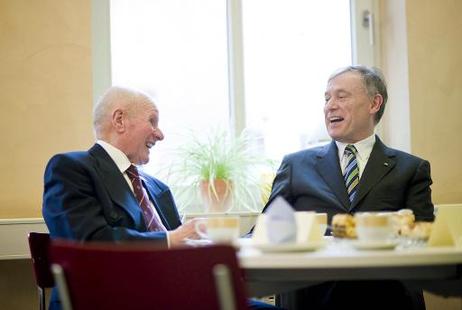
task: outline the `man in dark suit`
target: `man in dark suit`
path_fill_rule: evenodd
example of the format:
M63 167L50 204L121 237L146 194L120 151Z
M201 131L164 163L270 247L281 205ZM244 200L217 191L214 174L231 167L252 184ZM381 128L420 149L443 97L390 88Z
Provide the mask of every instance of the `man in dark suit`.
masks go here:
M156 143L164 138L163 134L158 125L159 119L159 112L152 99L145 94L134 90L118 87L111 87L101 98L94 110L94 129L97 140L94 146L87 151L58 154L51 158L46 168L44 178L43 215L52 238L61 238L80 241L110 241L115 242L134 241L143 241L157 244L162 247L177 246L184 243L186 238L198 238L194 227L196 222L192 220L182 225L171 193L168 187L160 181L143 173L138 171L142 188L135 189L138 183L132 183L129 167L137 172L135 165L148 163L150 150ZM56 293L53 291L50 309L60 308ZM144 203L137 200L137 193L146 199Z
M406 208L413 210L417 221L433 221L433 205L431 199L431 182L429 162L412 155L385 146L374 133L375 127L382 117L387 99L387 90L383 75L376 69L363 66L351 66L337 71L329 78L325 95L325 123L327 130L333 141L327 145L301 151L285 156L275 178L267 206L278 196L285 198L296 211L306 211L327 212L330 221L335 214L368 211L394 211ZM281 306L291 309L338 309L342 308L355 309L411 309L415 307L425 308L421 292L408 291L399 281L345 281L325 284L281 295L278 299ZM355 161L351 161L351 153L355 154Z

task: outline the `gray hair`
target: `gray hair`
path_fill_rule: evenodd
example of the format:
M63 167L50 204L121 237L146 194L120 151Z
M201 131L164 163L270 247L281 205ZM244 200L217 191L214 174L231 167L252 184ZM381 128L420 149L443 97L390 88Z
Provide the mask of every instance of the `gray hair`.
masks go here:
M111 122L112 117L112 113L115 109L120 108L130 113L139 106L146 103L155 105L153 99L148 95L138 90L117 86L113 86L108 89L99 99L94 108L93 113L93 125L96 138L99 139L103 138L107 131Z
M353 65L343 68L342 68L335 72L329 77L328 82L334 78L342 74L349 72L358 73L361 77L365 88L368 94L371 98L378 94L382 96L383 102L378 112L376 113L375 118L376 123L378 123L382 117L384 112L386 103L388 98L387 88L384 76L380 69L373 67L369 67L361 65Z

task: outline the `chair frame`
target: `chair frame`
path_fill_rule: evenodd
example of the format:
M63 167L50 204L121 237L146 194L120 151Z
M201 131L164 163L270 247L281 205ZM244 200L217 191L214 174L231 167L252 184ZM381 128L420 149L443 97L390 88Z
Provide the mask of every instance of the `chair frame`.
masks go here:
M30 232L28 235L28 241L34 272L39 298L39 310L46 310L46 289L54 287L54 280L53 275L51 271L51 266L49 258L49 250L51 241L49 233L35 232Z

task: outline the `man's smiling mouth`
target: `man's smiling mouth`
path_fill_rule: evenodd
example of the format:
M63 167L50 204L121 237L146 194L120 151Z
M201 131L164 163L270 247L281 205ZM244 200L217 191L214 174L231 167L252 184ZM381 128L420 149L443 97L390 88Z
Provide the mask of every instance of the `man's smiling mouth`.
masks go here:
M344 118L339 116L331 116L333 117L329 117L328 119L330 123L335 123L340 122L344 120Z

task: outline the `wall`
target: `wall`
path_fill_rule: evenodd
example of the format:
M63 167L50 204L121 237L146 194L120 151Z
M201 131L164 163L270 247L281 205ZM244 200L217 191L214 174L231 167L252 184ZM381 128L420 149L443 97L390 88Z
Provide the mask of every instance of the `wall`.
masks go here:
M381 0L382 63L389 85L390 99L384 119L385 140L395 147L407 149L414 154L430 161L432 169L433 187L433 201L438 204L462 202L462 162L459 157L462 152L462 140L460 136L462 106L459 102L462 98L462 77L459 73L462 69L462 21L457 15L462 9L462 2L453 0L432 1L428 0Z
M406 7L408 35L409 70L410 113L411 117L412 151L430 160L432 167L434 201L438 203L455 203L462 202L462 140L461 136L462 114L462 20L459 15L462 10L462 1L452 0L433 1L429 0L408 0Z
M33 217L41 216L41 197L43 189L43 172L47 161L53 153L77 149L88 148L93 140L91 128L92 93L91 86L91 10L90 1L54 0L29 1L25 0L0 0L0 103L2 110L0 117L0 130L2 137L0 168L2 175L0 183L0 218Z

